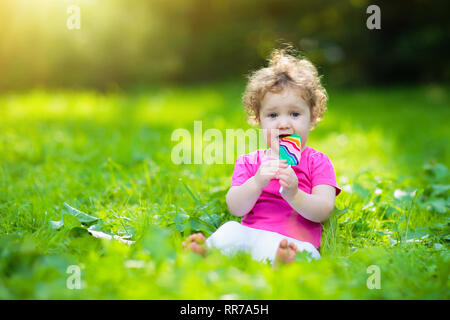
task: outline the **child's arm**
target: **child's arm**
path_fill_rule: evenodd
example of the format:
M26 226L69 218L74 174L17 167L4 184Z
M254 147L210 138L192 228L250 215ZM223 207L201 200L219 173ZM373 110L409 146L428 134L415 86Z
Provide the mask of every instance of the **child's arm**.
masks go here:
M286 199L296 212L300 212L303 217L309 220L320 223L327 221L331 215L334 208L335 197L336 191L334 187L329 185L316 185L312 190L312 194L309 194L297 188L297 194L290 201Z
M226 196L226 201L230 213L238 217L243 216L249 212L253 208L263 189L265 187L270 183L270 180L274 179L277 174L279 168L287 168L286 160L270 160L262 163L258 169L257 173L240 186L232 186L229 190Z
M226 196L226 201L229 210L231 214L238 217L243 216L249 212L254 206L262 191L262 189L255 180L255 176L249 178L245 183L239 186L232 186L229 190Z
M286 169L282 169L277 177L280 179L280 185L284 187L284 188L281 194L285 200L289 203L294 210L299 213L305 218L312 221L320 223L328 220L334 208L334 204L336 193L335 187L328 185L318 185L313 187L311 195L298 188L298 179L292 168L288 168Z

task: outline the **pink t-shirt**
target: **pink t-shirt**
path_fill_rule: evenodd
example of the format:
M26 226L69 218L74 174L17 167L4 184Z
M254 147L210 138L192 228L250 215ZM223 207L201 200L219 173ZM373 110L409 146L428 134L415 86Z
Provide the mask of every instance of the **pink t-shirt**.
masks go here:
M308 220L294 210L281 196L279 192L280 186L278 179L272 179L269 184L263 189L261 194L251 211L244 216L241 221L242 224L253 228L271 231L303 241L309 242L319 249L321 240L322 224ZM337 185L335 174L332 163L326 155L308 146L302 151L300 164L292 167L298 178L298 188L311 195L313 187L323 184L332 186L336 188L336 196L342 191ZM250 178L255 175L262 161L267 161L274 158L265 157L265 150L259 150L245 155L241 155L237 158L232 178L231 186L238 186L243 184Z

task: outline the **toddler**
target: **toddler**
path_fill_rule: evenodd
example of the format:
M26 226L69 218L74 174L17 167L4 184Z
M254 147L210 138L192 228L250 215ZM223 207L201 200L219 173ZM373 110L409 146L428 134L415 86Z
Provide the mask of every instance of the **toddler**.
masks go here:
M309 132L321 120L326 108L327 94L321 84L316 68L306 59L295 57L283 49L273 51L268 67L258 70L250 76L243 98L243 103L250 121L262 129L269 148L238 156L236 161L231 186L226 196L226 203L231 214L242 218L241 223L230 221L221 226L207 239L200 233L191 235L183 242L183 246L205 256L208 248L215 247L225 254L230 254L239 250L244 250L250 253L255 260L288 263L292 262L297 252L308 251L314 259L320 258L319 248L323 223L329 218L334 208L335 197L342 191L337 185L333 165L326 155L306 145ZM299 164L295 166L288 166L285 160L279 160L279 142L282 137L298 133L301 137L301 156Z

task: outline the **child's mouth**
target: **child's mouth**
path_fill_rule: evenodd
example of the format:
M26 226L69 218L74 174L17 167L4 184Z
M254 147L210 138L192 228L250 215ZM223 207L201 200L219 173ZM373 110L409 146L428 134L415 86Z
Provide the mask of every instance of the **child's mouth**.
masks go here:
M280 139L278 140L280 140L288 136L290 136L290 134L280 134L278 138Z

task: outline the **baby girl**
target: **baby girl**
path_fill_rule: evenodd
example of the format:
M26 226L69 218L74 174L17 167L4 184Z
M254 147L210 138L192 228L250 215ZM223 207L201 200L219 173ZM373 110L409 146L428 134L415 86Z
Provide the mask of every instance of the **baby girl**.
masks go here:
M293 262L297 252L308 251L315 260L321 257L319 252L322 228L321 224L329 218L334 208L335 197L342 191L337 185L333 165L326 155L306 145L309 133L321 119L326 109L327 94L321 83L316 69L307 59L295 57L284 50L274 50L268 66L255 72L250 76L243 99L244 106L251 122L260 125L269 148L238 156L236 161L231 186L226 196L226 203L231 214L242 218L241 223L230 221L222 225L207 239L200 233L191 235L183 242L183 246L205 256L208 248L215 247L225 254L230 254L239 250L243 250L251 254L254 260L287 263ZM293 134L301 135L301 156L298 165L288 166L285 160L279 160L279 143L281 138Z

